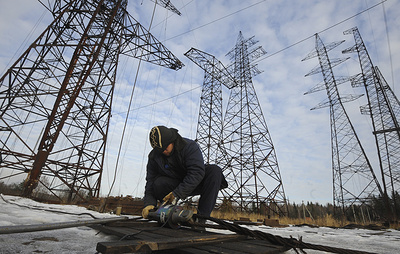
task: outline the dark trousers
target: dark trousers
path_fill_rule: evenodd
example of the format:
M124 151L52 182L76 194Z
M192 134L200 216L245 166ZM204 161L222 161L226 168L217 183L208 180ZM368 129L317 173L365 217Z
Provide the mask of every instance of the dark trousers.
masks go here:
M193 196L200 195L199 203L198 208L198 214L205 216L209 216L214 208L218 194L218 193L221 188L221 183L224 182L226 183L220 167L216 165L205 165L205 175L202 181L190 195ZM181 182L177 179L172 178L165 176L160 176L154 181L153 186L154 193L157 200L161 201L164 197L175 189Z

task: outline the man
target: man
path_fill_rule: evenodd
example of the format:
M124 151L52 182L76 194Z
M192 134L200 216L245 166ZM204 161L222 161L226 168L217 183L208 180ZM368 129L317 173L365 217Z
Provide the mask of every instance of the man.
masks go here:
M149 137L151 145L153 149L149 154L148 159L144 203L145 207L142 212L143 218L147 218L149 211L157 205L157 201L175 204L179 198L183 200L189 196L200 195L198 207L198 215L209 216L214 208L219 190L227 187L227 183L222 173L221 168L216 165L204 165L202 153L198 145L195 141L186 138L182 138L176 129L163 126L156 126L151 129Z

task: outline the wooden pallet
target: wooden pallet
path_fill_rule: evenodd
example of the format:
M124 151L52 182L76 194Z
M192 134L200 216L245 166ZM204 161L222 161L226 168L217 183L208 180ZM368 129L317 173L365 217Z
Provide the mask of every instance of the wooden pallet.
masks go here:
M210 232L198 232L186 227L182 227L178 229L163 228L159 227L157 223L128 221L121 223L110 223L106 225L96 225L94 228L108 234L114 235L125 240L109 242L98 242L96 249L99 253L188 253L198 254L213 253L224 253L243 254L250 253L255 254L264 253L268 254L273 253L281 253L287 251L287 247L275 245L265 241L253 239L246 236L234 234L222 234ZM125 236L130 235L130 237Z

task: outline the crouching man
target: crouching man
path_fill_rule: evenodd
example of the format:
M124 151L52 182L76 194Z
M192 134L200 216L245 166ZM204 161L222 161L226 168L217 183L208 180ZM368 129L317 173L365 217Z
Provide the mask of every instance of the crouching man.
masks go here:
M198 214L204 216L209 216L214 208L219 190L227 187L227 183L223 175L220 167L216 165L205 165L201 151L198 145L195 141L181 137L176 129L163 126L154 126L150 132L150 143L153 148L148 157L144 203L145 207L142 211L143 218L147 218L150 210L156 207L158 201L165 203L175 203L179 199L183 200L190 196L200 195L198 206Z

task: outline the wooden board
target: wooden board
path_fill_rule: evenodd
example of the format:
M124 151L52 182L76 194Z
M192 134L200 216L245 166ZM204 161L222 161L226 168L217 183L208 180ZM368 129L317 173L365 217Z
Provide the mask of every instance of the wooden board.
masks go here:
M220 253L244 254L249 253L253 254L264 253L268 254L275 253L281 253L289 249L282 246L274 245L266 241L253 239L246 236L234 234L220 234L207 231L203 232L194 231L187 227L182 227L178 229L163 228L159 227L157 223L128 221L127 223L111 223L107 225L97 225L92 227L105 233L117 236L124 240L109 242L98 242L96 249L99 253L171 253L193 254Z

